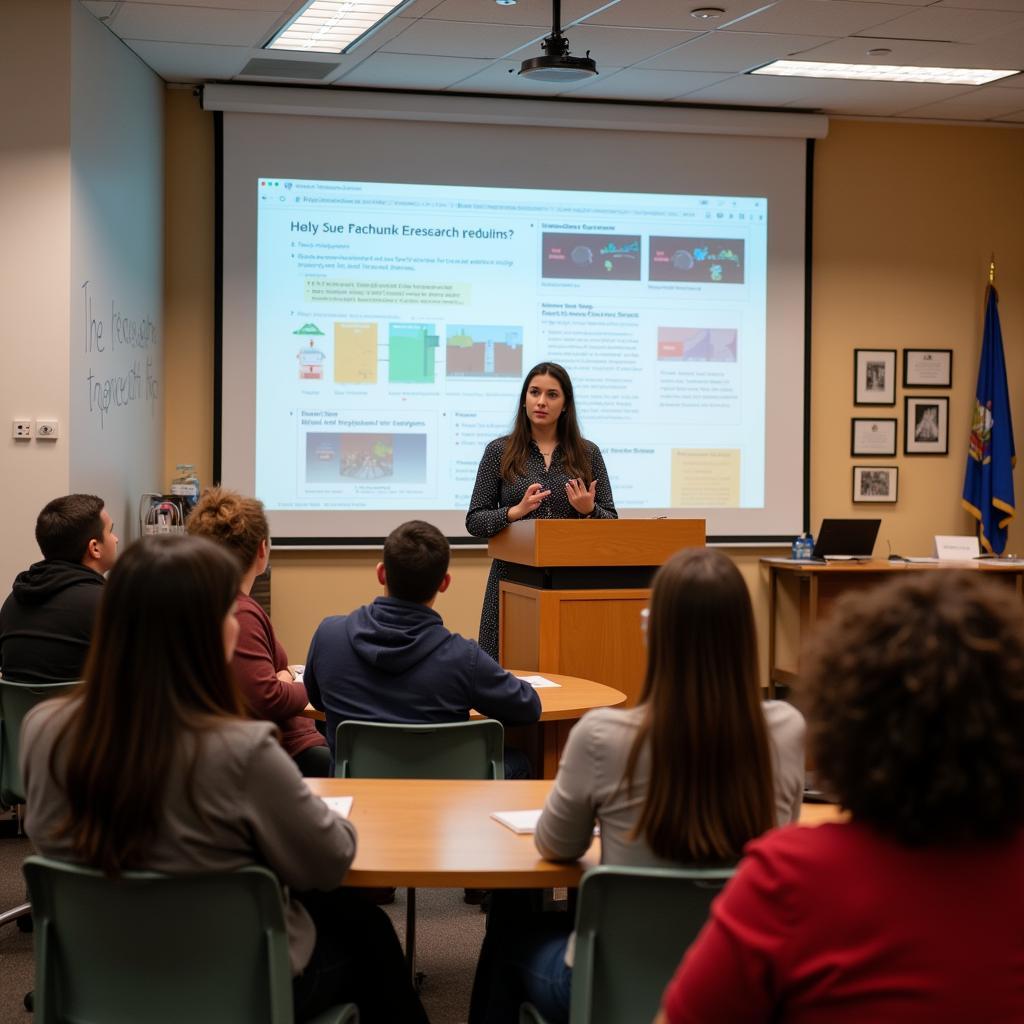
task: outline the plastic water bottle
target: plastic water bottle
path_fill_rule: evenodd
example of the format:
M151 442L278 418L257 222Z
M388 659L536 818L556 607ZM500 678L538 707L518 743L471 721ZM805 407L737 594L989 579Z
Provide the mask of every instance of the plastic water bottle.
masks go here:
M803 543L803 539L802 535L798 535L792 542L791 549L791 559L795 561L802 560Z
M802 544L801 559L808 561L812 559L814 546L814 541L813 536L809 533L802 534Z
M185 505L186 514L197 503L200 493L200 485L192 464L178 464L176 468L176 474L171 483L171 494L182 499Z

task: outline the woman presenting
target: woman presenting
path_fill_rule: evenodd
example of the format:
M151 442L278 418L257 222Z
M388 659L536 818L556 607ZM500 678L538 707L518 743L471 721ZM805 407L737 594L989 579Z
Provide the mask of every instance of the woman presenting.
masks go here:
M531 369L524 380L512 433L489 442L481 459L466 521L467 532L476 537L492 537L517 520L539 518L618 518L605 465L598 447L581 436L576 416L572 383L566 370L556 363L542 363ZM498 659L498 582L508 576L507 562L493 560L482 608L479 644L491 657Z

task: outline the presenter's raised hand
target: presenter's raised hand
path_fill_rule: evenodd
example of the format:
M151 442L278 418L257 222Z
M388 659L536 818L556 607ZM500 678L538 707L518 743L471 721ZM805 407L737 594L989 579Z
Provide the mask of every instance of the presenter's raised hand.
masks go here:
M516 505L509 508L508 513L508 518L510 522L518 521L537 509L543 500L551 494L550 490L544 490L541 484L535 483L529 485L522 500Z
M567 480L566 487L567 498L574 509L582 515L590 515L594 510L596 502L596 479L591 482L588 489L581 479Z

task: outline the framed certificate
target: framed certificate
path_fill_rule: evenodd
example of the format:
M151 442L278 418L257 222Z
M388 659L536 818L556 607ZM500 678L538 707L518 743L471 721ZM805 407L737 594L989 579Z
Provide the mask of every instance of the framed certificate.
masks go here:
M895 389L896 383L896 350L854 349L855 386L854 391L854 405L895 405L896 401Z
M904 455L948 455L948 413L949 399L945 396L905 396L905 420Z
M908 348L903 350L903 387L908 388L947 388L952 386L952 363L953 353L951 349L912 349Z
M864 418L853 418L851 422L851 456L895 456L897 447L897 418L872 419Z
M898 498L898 466L853 466L853 490L852 499L854 503L895 503Z

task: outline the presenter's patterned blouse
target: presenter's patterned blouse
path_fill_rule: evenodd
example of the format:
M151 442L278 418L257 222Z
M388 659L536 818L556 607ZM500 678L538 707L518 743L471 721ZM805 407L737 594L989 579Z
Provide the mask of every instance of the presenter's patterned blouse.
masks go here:
M472 536L490 538L509 525L508 510L520 502L530 484L538 483L551 492L536 510L523 518L577 519L585 518L573 508L566 494L566 483L571 479L563 465L561 446L554 448L549 469L536 443L530 442L525 473L508 482L500 477L500 465L507 438L501 437L489 443L481 459L466 521L466 529ZM497 661L498 655L498 592L500 580L508 578L508 563L497 559L492 562L482 609L479 639L480 647ZM618 518L604 461L599 448L590 441L583 441L596 485L595 506L591 518L613 519Z

